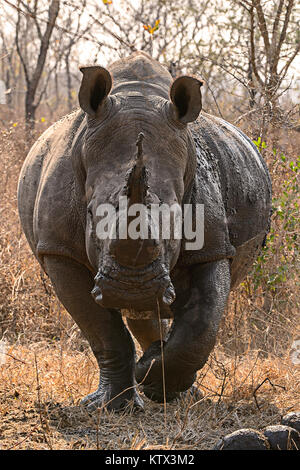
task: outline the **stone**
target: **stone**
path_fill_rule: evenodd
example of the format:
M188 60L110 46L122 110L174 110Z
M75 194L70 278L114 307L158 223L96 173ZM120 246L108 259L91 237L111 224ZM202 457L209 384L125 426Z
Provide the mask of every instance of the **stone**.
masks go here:
M265 436L261 433L253 429L240 429L220 439L212 450L268 450L270 447L268 442Z
M300 411L293 411L284 416L281 420L281 424L287 426L291 427L295 429L299 432L300 432Z
M269 443L272 450L300 450L300 434L298 431L291 427L283 425L275 425L273 426L269 426L265 428L263 432Z

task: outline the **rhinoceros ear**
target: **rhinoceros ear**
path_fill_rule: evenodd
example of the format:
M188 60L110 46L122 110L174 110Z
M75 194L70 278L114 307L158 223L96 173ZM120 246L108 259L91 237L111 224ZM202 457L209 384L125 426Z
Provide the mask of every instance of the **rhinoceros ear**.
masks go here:
M84 74L83 75L78 97L80 106L85 112L91 116L95 116L99 107L103 104L109 93L111 89L112 85L112 79L110 74L105 68L98 66L90 66L86 67L80 67L80 71Z
M170 89L170 98L174 106L175 115L175 119L179 120L182 123L186 123L191 122L196 120L202 108L202 103L200 87L203 85L203 81L193 77L189 76L182 76L175 79Z

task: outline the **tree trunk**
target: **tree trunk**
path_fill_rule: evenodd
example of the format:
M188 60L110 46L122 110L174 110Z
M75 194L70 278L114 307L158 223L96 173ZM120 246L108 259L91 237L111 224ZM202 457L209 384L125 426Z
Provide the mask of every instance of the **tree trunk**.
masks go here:
M71 111L72 109L72 88L71 90L72 85L70 69L69 58L69 54L67 54L65 58L65 62L67 79L67 94L68 110Z
M18 11L18 20L16 26L16 39L15 37L17 51L23 68L26 82L25 115L26 130L30 139L32 130L34 129L35 121L35 112L41 100L42 96L42 93L36 101L36 94L44 68L52 34L60 8L60 0L52 0L48 10L48 19L46 23L47 25L44 34L40 34L40 44L39 51L36 63L32 73L30 73L32 66L28 63L28 59L26 58L27 48L24 53L20 47L19 36L19 31L21 18L20 11Z
M30 90L27 90L25 98L25 123L27 135L29 139L31 138L35 125L35 120L36 106L34 105L34 101L35 93Z

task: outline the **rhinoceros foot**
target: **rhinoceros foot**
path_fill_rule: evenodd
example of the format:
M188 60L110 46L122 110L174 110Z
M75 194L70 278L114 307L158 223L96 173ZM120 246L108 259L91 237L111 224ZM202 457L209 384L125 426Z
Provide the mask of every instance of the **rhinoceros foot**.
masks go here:
M196 386L192 386L185 391L181 392L166 392L165 397L161 390L155 390L149 387L143 387L143 391L146 396L153 401L159 403L164 403L164 401L169 402L178 399L189 400L187 401L193 400L193 402L197 402L203 399L203 395Z
M170 362L167 360L164 361L164 366L163 368L161 357L161 345L160 341L155 341L150 346L135 366L136 381L140 384L145 395L153 401L162 403L166 400L167 402L172 401L177 398L181 398L183 393L189 390L196 378L194 373L175 370L174 367L170 367ZM165 349L166 342L163 340L163 348Z
M119 412L120 411L135 411L144 409L144 404L141 398L135 390L130 390L123 393L118 394L108 391L101 387L99 387L98 390L88 395L81 400L80 404L86 407L88 411L92 412L100 408L105 408L106 410Z

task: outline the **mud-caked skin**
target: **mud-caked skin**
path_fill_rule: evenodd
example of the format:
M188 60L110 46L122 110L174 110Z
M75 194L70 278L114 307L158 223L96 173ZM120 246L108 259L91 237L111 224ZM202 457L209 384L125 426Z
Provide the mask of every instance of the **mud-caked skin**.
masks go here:
M105 405L110 409L119 410L129 405L139 409L144 405L135 388L136 380L142 384L144 393L153 400L173 399L193 385L197 372L205 363L214 346L220 320L225 309L229 293L247 274L260 250L269 229L271 200L271 184L265 163L250 140L238 129L223 120L201 112L201 80L185 75L174 80L166 69L143 52L138 52L111 65L108 70L99 66L81 67L82 81L79 93L80 108L53 125L39 138L30 151L20 174L18 193L18 203L21 222L32 251L52 282L57 295L88 340L100 368L99 389L82 401L92 409ZM119 203L125 197L131 210L137 202L149 208L151 204L176 206L204 204L204 246L200 249L187 249L186 240L156 238L152 239L104 239L97 234L98 209L103 204L113 205L117 218L116 225L121 226L123 210ZM135 351L131 333L138 340L145 353L135 365ZM161 342L162 323L173 317L172 327ZM123 319L127 316L127 327Z

